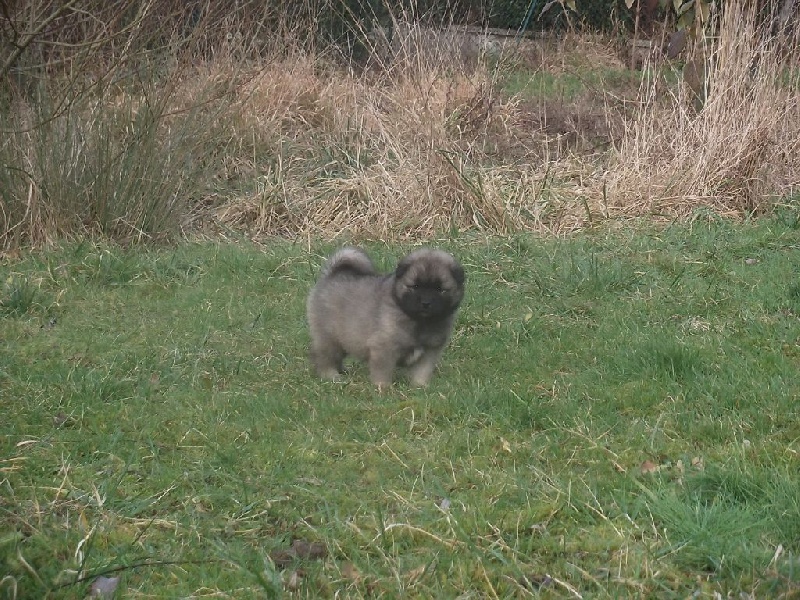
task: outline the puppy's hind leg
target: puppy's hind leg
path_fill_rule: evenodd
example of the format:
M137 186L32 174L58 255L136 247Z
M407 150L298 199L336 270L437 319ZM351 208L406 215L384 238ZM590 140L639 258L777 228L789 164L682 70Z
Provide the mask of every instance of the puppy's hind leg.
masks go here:
M343 371L343 362L345 355L345 351L339 345L329 341L315 341L312 343L311 354L311 360L319 377L323 379L337 381L341 379L341 374Z

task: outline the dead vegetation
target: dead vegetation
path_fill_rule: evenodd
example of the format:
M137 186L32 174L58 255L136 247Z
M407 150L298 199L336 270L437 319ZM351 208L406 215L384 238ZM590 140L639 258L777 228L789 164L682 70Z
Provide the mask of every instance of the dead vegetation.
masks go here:
M665 91L660 78L644 80L641 91L641 104L616 147L609 170L609 191L619 212L626 214L661 213L682 217L688 216L699 206L707 206L722 214L738 216L767 212L779 199L796 194L798 182L798 138L800 123L798 99L797 40L770 37L759 25L752 9L735 3L715 24L715 36L703 42L688 62L683 77L685 84Z
M701 205L735 217L768 210L778 200L795 194L798 181L797 45L761 34L751 12L738 3L730 3L709 44L706 103L698 113L679 84L679 63L650 64L641 80L627 70L611 42L588 34L571 34L559 41L538 39L474 45L397 21L397 30L407 32L388 44L375 42L364 65L344 64L335 52L304 43L290 28L281 29L282 43L262 46L254 59L252 42L230 34L212 50L172 53L172 60L150 63L151 70L121 77L131 60L112 65L92 92L76 94L62 111L47 113L40 94L11 93L0 115L5 141L0 151L4 165L0 229L4 248L97 232L131 242L179 234L242 232L249 236L342 236L392 239L476 229L499 233L527 230L561 234L606 218L652 215L688 217ZM376 40L373 32L361 32L363 40Z

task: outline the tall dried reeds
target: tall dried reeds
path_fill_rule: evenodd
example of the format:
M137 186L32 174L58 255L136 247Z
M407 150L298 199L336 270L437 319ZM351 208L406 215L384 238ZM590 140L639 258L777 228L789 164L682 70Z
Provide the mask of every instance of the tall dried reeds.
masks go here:
M769 210L776 198L796 192L800 176L800 113L797 64L798 56L797 39L778 38L770 34L767 23L759 22L755 3L735 0L725 4L707 39L699 40L694 57L688 61L686 76L701 76L665 95L657 77L643 82L641 105L618 144L608 176L608 190L614 209L623 214L664 213L678 217L690 215L699 205L709 207L722 214L742 215Z
M248 165L249 170L259 172L257 185L246 194L228 201L216 213L223 222L247 229L252 234L292 232L328 236L349 235L389 238L425 235L479 226L495 232L522 229L535 218L520 199L534 187L525 185L528 178L502 164L492 165L485 145L491 136L508 136L515 125L515 100L504 99L498 92L497 69L489 65L481 48L448 30L400 20L398 16L389 52L383 44L375 43L365 71L325 70L316 56L295 57L271 65L243 88L241 103L233 110L247 117L241 138L253 138L263 154L274 157L264 163ZM363 31L365 43L375 38Z
M125 241L164 239L211 225L216 233L234 230L250 235L403 238L474 229L503 233L526 230L561 233L608 216L662 213L686 217L699 205L738 215L766 209L774 198L796 191L800 170L796 40L777 40L762 29L745 0L728 1L707 46L707 99L698 112L685 89L675 91L658 76L644 81L636 108L597 87L591 114L572 115L577 105L561 105L557 99L508 94L500 82L517 67L502 51L445 23L424 23L386 5L393 27L384 30L354 21L353 32L367 52L360 63L344 61L340 47L315 43L307 22L289 20L281 2L262 4L231 0L199 13L185 11L171 0L137 1L109 5L92 0L52 4L54 0L31 0L24 6L72 11L63 30L42 30L47 39L17 39L24 52L4 55L0 84L0 250L71 236L101 234ZM587 122L626 123L621 134L612 135L611 151L551 153L550 128L559 122L576 128ZM34 32L44 10L14 13L14 30ZM540 63L572 68L566 44L559 45ZM581 69L598 61L583 45ZM171 5L162 23L151 11ZM87 43L75 40L78 31L86 33Z

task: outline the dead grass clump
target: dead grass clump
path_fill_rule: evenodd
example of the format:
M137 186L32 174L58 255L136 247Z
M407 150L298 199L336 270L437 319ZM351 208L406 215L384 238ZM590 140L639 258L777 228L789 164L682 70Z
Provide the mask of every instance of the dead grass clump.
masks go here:
M418 61L413 68L393 69L381 76L323 69L318 63L274 62L242 89L241 101L230 110L243 115L233 138L254 141L252 156L262 156L247 167L255 173L256 185L228 198L215 213L225 225L245 229L251 235L296 233L333 237L343 235L389 239L480 227L491 231L504 232L539 226L552 214L535 206L541 186L531 182L537 178L492 158L492 139L508 138L521 122L516 99L503 99L497 89L497 71L487 66L459 68L449 54L440 54L438 64L426 53L424 65ZM247 151L237 153L246 160Z
M270 21L268 6L259 11L251 7L243 16L232 3L215 3L205 11L167 2L138 3L127 0L114 3L82 2L20 2L0 12L0 29L12 42L0 48L0 252L23 246L47 244L57 239L100 235L125 243L171 239L180 235L188 207L205 193L203 174L216 157L215 148L227 144L225 138L214 138L225 97L237 86L241 67L225 75L213 70L220 55L231 50L226 39L235 40L228 18L252 17L236 25L263 31ZM197 64L203 76L189 82L184 78L188 64ZM251 39L237 42L239 48L249 44L254 56L255 33Z
M767 210L774 198L787 194L797 182L800 129L796 75L792 70L797 45L793 43L791 57L782 51L777 41L760 27L751 3L727 3L716 29L718 35L706 43L706 102L697 112L690 91L684 87L664 99L653 81L644 86L642 104L617 147L608 181L610 195L615 209L626 214L659 213L687 217L701 204L724 214L739 215Z
M0 219L0 243L4 247L47 244L58 238L99 234L125 242L163 240L177 232L184 205L183 200L187 182L195 177L190 161L196 132L191 113L173 121L172 136L167 136L161 122L165 115L165 105L145 93L132 95L104 90L99 98L85 97L57 111L49 99L35 104L20 99L13 108L0 114L0 128L5 136L0 152L0 161L9 166L0 175L0 197L4 206Z

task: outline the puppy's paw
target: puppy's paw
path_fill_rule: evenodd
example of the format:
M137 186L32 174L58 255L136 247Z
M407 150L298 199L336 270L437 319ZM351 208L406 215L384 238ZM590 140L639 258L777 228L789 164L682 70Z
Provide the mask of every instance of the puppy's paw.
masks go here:
M410 377L411 382L414 386L419 387L426 387L429 383L431 378L430 374L425 375L421 375L415 374Z
M342 380L342 375L337 369L333 368L328 368L324 369L320 369L318 374L321 379L326 380L337 382Z

